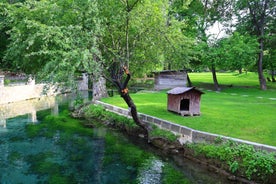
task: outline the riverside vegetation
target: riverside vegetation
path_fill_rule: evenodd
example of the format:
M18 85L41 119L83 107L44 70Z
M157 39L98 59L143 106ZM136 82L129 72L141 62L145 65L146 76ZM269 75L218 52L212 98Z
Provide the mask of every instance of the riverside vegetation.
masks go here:
M265 183L275 183L276 162L274 153L268 153L264 151L256 150L251 146L241 144L237 144L233 142L223 142L219 139L217 139L215 144L188 144L181 147L177 146L172 149L174 150L166 150L174 153L178 153L189 158L195 158L208 165L212 165L217 169L225 171L232 174L227 174L229 179L246 183L253 181ZM88 107L84 108L84 116L88 119L95 118L100 120L106 124L120 129L131 134L140 132L137 130L133 131L139 127L135 125L132 119L107 111L102 106L96 105L91 105ZM163 137L171 143L166 145L173 145L175 142L178 146L177 140L177 136L168 131L159 129L156 126L150 134L150 137ZM162 149L166 149L163 146Z
M212 78L210 73L191 73L190 77L194 85L203 90L205 93L202 98L201 106L202 116L191 118L188 117L184 118L166 110L166 91L155 92L151 91L142 91L131 95L136 104L140 112L199 130L218 134L262 143L275 146L276 142L275 109L275 94L276 88L275 83L268 83L269 89L266 91L261 91L257 89L258 83L257 79L257 74L253 73L242 74L232 73L218 73L218 80L221 82L223 89L219 92L212 91ZM233 142L222 142L218 140L215 144L195 144L185 145L185 148L192 149L193 157L203 158L235 175L252 180L268 183L275 183L276 167L275 153L268 153L264 151L256 150L251 146L241 144L237 145ZM114 97L101 99L104 102L109 103L120 107L127 108L119 96L115 95ZM151 84L147 80L146 85ZM219 159L219 163L215 162Z

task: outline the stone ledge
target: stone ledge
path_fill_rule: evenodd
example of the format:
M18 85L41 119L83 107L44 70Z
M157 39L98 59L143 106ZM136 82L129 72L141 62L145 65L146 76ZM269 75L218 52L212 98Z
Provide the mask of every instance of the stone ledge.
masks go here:
M158 118L151 116L145 114L139 113L140 118L147 123L153 123L160 127L161 128L168 130L180 136L179 141L181 142L180 143L184 144L188 142L195 143L214 143L216 139L220 138L224 141L229 141L227 140L235 141L235 142L254 146L255 149L264 150L268 151L269 152L276 152L276 147L268 145L257 143L239 139L229 137L210 133L196 130L180 125ZM127 115L122 111L127 111L128 113L128 110L99 101L94 102L101 105L105 108L110 110L111 107L112 111L125 116ZM129 119L130 118L132 117L128 115Z

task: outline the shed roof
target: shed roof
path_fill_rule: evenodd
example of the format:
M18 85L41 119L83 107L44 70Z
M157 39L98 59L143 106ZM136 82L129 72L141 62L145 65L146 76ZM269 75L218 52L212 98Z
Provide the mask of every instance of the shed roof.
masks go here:
M205 93L197 89L194 88L196 87L177 87L175 88L174 88L168 91L167 94L182 94L192 90L194 90L202 94L203 94Z
M178 73L179 72L184 73L182 72L186 73L186 71L184 70L163 70L161 71L154 71L151 73L157 74L161 74L166 73L164 74L169 73Z

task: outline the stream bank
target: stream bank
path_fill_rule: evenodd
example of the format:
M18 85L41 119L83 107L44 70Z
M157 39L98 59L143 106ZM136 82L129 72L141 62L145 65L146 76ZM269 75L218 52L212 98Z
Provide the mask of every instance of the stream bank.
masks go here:
M27 184L46 183L60 184L77 183L88 184L92 183L99 184L111 183L116 184L126 183L145 184L197 184L202 183L206 184L223 183L228 184L227 180L218 177L216 173L210 173L192 162L188 160L178 159L182 162L175 162L174 155L166 155L159 149L157 149L149 144L143 139L137 138L137 136L128 136L112 128L101 126L103 119L91 121L76 119L69 116L67 97L60 104L60 100L55 101L45 98L20 102L17 104L10 104L9 108L5 108L5 126L0 126L0 183L12 184L17 183ZM138 129L130 122L117 115L121 122L125 120L124 124L130 123L127 131L137 134ZM25 111L16 111L18 107L24 107ZM45 107L40 105L45 103ZM53 101L56 103L48 103Z
M177 157L176 161L177 160L181 160L182 158L188 159L212 172L220 175L226 179L230 183L260 183L258 182L265 183L271 183L271 184L275 183L275 175L269 176L265 178L258 176L254 176L249 180L244 173L240 172L236 172L232 173L229 167L229 163L224 162L215 158L208 158L206 155L198 153L192 148L188 145L182 145L177 141L170 140L164 136L150 137L150 145L151 145L157 148L167 155L169 155L173 157ZM131 125L131 120L123 116L118 115L108 111L105 111L102 107L102 113L100 109L95 108L93 109L90 105L90 108L87 108L80 114L87 119L96 119L108 126L114 128L118 129L123 132L129 135L141 138L141 131L135 125L133 121ZM94 126L92 125L86 125L89 126Z

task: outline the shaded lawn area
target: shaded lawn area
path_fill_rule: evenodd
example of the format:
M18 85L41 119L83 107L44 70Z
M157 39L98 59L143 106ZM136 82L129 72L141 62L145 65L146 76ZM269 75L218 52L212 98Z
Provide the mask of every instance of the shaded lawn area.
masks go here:
M255 142L276 146L276 89L262 91L256 88L247 88L233 87L224 89L222 92L217 93L217 92L204 89L201 101L201 116L187 117L183 117L171 112L167 112L167 96L166 91L156 92L142 92L131 95L136 105L139 112L158 117L182 125L187 126L194 129L208 132ZM125 108L128 107L120 96L114 96L114 97L102 99L101 101Z
M227 88L230 84L234 87L253 88L259 89L259 84L258 77L257 73L249 72L240 74L232 72L227 73L217 73L218 84L222 85L222 88L226 87ZM213 83L212 74L209 72L203 72L201 73L189 73L189 77L191 78L193 85L194 86L203 87L213 89ZM267 81L268 90L269 92L272 88L276 93L276 83L268 82ZM270 75L265 74L265 77L270 77Z

